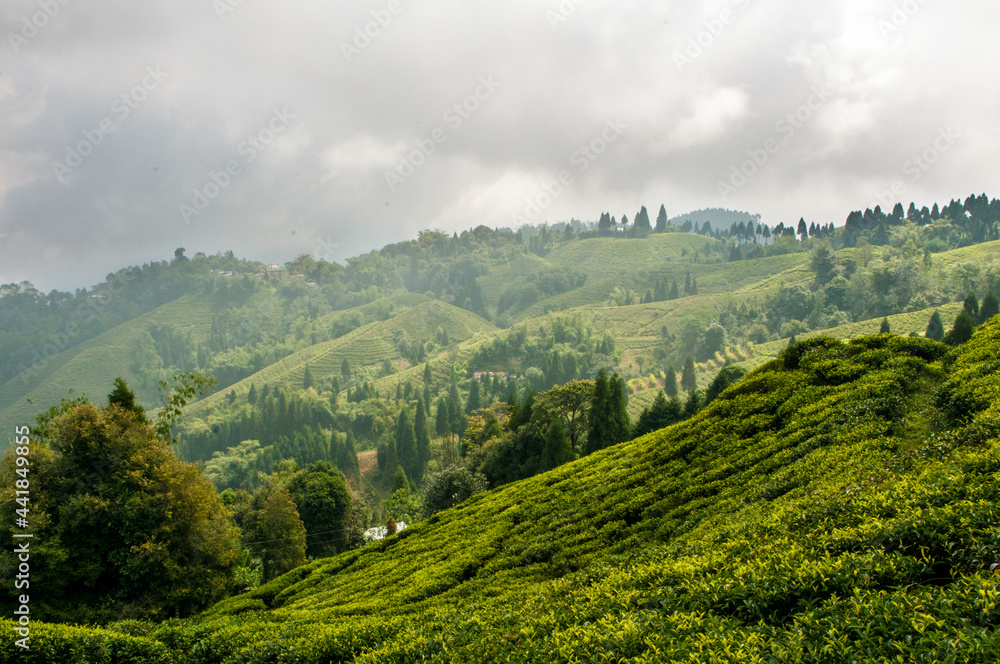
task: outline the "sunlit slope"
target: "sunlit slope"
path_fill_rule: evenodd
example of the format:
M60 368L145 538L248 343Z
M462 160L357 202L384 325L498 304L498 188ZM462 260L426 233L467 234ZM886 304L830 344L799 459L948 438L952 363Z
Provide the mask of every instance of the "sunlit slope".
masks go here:
M32 366L30 370L0 386L0 429L7 431L18 425L30 424L35 414L59 402L73 390L75 394L85 393L91 397L100 398L107 394L115 377L124 377L135 391L140 402L149 405L157 404L158 394L155 385L145 385L135 375L131 368L134 350L148 335L149 325L172 326L179 334L191 333L192 343L204 342L208 337L216 305L211 297L186 295L53 356L48 361Z
M803 342L749 376L693 419L475 498L380 543L308 565L245 595L222 602L199 619L154 626L123 625L120 632L34 626L33 633L60 656L74 643L106 644L166 661L431 662L542 662L621 661L772 662L995 661L1000 649L1000 587L990 568L1000 547L997 525L1000 416L1000 320L995 319L955 353L932 341L885 335L844 342L824 338ZM5 621L4 649L13 657L11 623Z
M398 358L395 340L398 333L405 332L411 341L417 342L421 339L433 339L438 328L447 331L450 341L457 344L475 336L494 332L496 328L486 320L470 312L446 303L417 295L423 300L421 304L406 309L393 317L364 325L336 339L315 344L274 363L226 389L198 402L189 408L188 415L201 416L230 391L239 396L246 395L253 383L259 386L283 384L293 388L301 388L304 383L306 365L314 379L319 380L340 374L342 363L346 359L351 367L360 367Z

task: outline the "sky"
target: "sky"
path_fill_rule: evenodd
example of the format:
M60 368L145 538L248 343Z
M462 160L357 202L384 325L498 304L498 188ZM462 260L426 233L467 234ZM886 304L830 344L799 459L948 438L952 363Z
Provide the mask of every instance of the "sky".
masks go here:
M256 0L4 0L0 22L0 284L28 280L43 291L91 286L122 267L171 258L178 247L210 254L228 250L248 259L280 263L302 254L337 261L416 236L423 228L457 232L482 224L493 227L634 214L644 204L653 216L662 203L671 216L710 206L758 213L768 225L805 220L842 225L850 210L914 201L921 206L982 193L997 197L1000 172L1000 43L995 39L1000 3L977 0L717 0L713 1L509 0L488 3L451 0L299 0L291 4Z

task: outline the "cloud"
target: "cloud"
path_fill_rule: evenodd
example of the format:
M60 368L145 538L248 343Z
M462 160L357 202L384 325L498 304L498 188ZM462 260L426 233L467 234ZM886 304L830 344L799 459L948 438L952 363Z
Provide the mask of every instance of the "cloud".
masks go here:
M166 5L110 0L65 3L27 38L21 35L40 8L35 0L10 0L5 9L0 107L0 282L31 280L43 289L85 286L128 264L169 258L176 246L209 252L231 249L254 260L282 261L326 243L331 258L342 259L434 226L450 232L481 224L506 227L564 169L574 180L540 212L538 219L596 218L603 209L629 213L665 203L672 214L720 203L759 213L770 223L799 219L838 222L901 176L903 164L947 126L963 136L917 181L906 181L905 197L921 204L990 189L998 174L1000 84L987 74L1000 64L990 28L1000 20L1000 6L980 0L947 3L845 0L819 4L776 0L708 0L696 3L529 0L474 5L456 0L388 3L234 3L220 16L212 2L182 0ZM770 139L781 141L781 149L724 203L716 185ZM629 127L582 171L571 160L614 117ZM180 211L233 161L241 168L198 215L186 221ZM385 177L437 131L445 136L396 188ZM250 160L240 146L266 130L277 108L296 117ZM115 124L62 179L53 168L107 121ZM675 59L695 39L707 44L697 58L679 69ZM163 80L142 90L150 67L166 72ZM805 112L816 89L829 90L829 98ZM476 96L484 78L501 83L488 95ZM804 118L788 136L787 117Z

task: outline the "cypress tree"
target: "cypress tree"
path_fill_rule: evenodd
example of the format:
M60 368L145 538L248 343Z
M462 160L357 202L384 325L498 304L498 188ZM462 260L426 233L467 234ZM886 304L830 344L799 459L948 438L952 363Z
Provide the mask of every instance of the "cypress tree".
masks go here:
M589 426L586 450L588 454L608 446L610 437L610 403L609 380L603 367L599 372L595 382L594 394L589 414Z
M678 285L676 280L673 280L669 293L669 300L677 300L680 296Z
M340 469L347 477L351 478L360 479L360 468L356 448L356 443L354 433L349 431L346 436L344 447L345 467Z
M978 299L974 292L970 292L965 299L963 303L963 307L964 309L974 321L979 319L980 307Z
M404 407L401 411L397 422L394 436L399 465L402 465L408 476L412 476L414 468L416 464L416 443L414 429L409 413L408 409Z
M312 376L308 362L305 366L303 381L303 389L308 389L314 385Z
M466 413L471 413L480 408L480 382L474 375L469 384L469 395L465 410L466 410Z
M961 345L971 339L975 326L975 319L966 311L964 310L959 313L954 322L952 330L943 338L944 343L953 346Z
M939 311L936 310L932 315L930 319L925 333L925 337L937 341L941 341L943 338L945 333L943 323L940 316Z
M1000 301L995 294L991 290L984 299L980 311L979 322L984 323L1000 312Z
M693 356L689 354L686 359L683 369L681 381L681 386L685 391L690 392L696 389L697 385L696 372L694 364Z
M417 408L414 423L414 432L416 447L416 461L412 478L418 485L423 480L423 474L427 464L431 458L430 435L426 410L422 399L418 399Z
M667 368L664 391L668 397L672 397L678 395L678 386L676 374L674 367L672 365Z
M445 436L449 431L449 418L447 401L442 397L438 399L436 407L436 412L435 431L437 436Z
M254 405L257 403L258 397L254 383L253 382L247 396L247 400L249 404Z
M610 417L610 425L609 446L630 439L631 423L627 412L625 383L616 372L609 381L608 386L609 393L608 404L608 410Z
M569 439L564 428L561 417L556 416L550 424L546 433L545 443L542 453L539 469L543 472L555 468L570 461L574 460L575 456Z
M665 206L661 204L656 221L654 232L665 232L667 227L668 221L667 212L666 214Z
M341 368L341 373L345 380L349 380L351 377L351 371L350 364L346 356L343 360Z
M880 328L880 334L887 334L891 333L891 327L887 317L885 317L882 322Z

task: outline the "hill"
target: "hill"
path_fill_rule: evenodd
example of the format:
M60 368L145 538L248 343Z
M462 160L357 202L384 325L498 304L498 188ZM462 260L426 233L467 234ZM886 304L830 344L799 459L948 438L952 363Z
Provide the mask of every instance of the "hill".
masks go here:
M329 559L318 560L245 595L224 601L198 618L156 626L124 622L105 631L51 626L35 627L50 656L103 648L185 662L246 661L362 661L577 661L603 657L618 661L886 661L899 655L910 661L990 661L1000 647L994 628L1000 620L1000 588L990 567L1000 546L993 514L1000 490L993 475L1000 469L996 351L1000 344L1000 319L995 319L954 352L933 341L882 335L844 342L825 337L801 342L730 389L693 420L589 456L542 475L479 496L382 542ZM12 623L4 621L6 655L12 657Z

